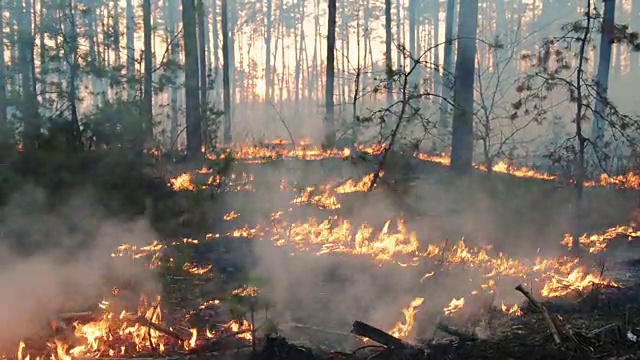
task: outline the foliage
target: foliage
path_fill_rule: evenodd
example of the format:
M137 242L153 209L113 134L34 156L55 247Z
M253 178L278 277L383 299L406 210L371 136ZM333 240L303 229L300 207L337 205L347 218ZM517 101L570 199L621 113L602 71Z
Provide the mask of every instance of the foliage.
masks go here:
M527 63L531 70L518 85L516 89L521 98L513 103L514 116L532 115L537 122L547 121L554 115L548 110L564 103L576 104L580 103L581 112L570 121L575 124L577 120L585 124L596 116L596 100L603 100L606 105L606 114L602 114L609 131L609 137L599 148L595 148L594 142L585 135L581 135L596 157L589 168L595 172L608 171L612 169L612 158L620 149L622 141L631 149L638 148L638 140L635 135L640 131L640 121L636 118L620 112L613 102L599 92L596 76L578 68L578 60L582 58L585 62L590 61L585 55L580 53L581 45L595 47L593 36L594 30L602 30L603 16L596 10L586 13L584 18L562 26L563 35L546 38L537 53L525 53L521 59ZM570 139L560 142L546 157L554 163L576 171L576 159L579 153L578 135L574 135ZM629 31L628 26L616 24L612 42L626 45L635 51L640 50L640 43L638 33Z

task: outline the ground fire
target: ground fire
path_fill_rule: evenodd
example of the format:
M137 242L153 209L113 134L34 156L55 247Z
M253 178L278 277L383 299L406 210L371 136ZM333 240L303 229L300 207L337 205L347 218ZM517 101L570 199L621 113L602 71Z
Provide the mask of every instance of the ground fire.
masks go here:
M216 242L225 237L246 238L270 243L293 253L313 253L319 256L344 255L369 259L378 266L396 266L400 268L425 269L419 283L430 282L451 271L466 271L477 276L470 291L453 298L440 309L441 316L453 318L471 303L471 298L480 294L491 295L491 303L506 317L522 317L524 300L514 304L513 297L502 298L504 283L525 284L532 291L531 297L556 298L585 293L594 288L620 288L619 284L574 257L557 257L511 258L505 253L493 251L490 246L469 246L465 240L430 242L420 239L420 234L410 230L402 217L387 219L381 227L363 223L358 224L335 213L322 218L311 216L301 220L288 217L289 209L272 212L268 220L255 224L246 224L222 233L210 233L203 239L183 239L171 242L156 241L140 248L124 243L111 256L129 258L133 261L146 261L149 272L168 267L179 268L184 276L215 275L215 264L187 261L165 254L172 247ZM99 312L80 313L51 321L52 337L43 341L28 338L16 345L15 355L5 354L6 358L25 360L113 357L133 357L142 354L163 354L190 353L218 339L232 337L250 344L255 341L255 325L252 319L231 319L214 328L185 326L186 320L167 319L164 299L142 295L136 311L114 309L111 298L100 302ZM369 191L375 176L370 172L360 178L297 189L282 178L279 189L291 198L289 206L314 206L323 210L341 210L340 195ZM285 149L286 141L279 141L275 147L234 146L231 153L235 159L260 163L275 159L290 158L317 160L329 158L349 158L356 151L374 156L385 150L381 147L365 147L325 150L302 143L294 149ZM187 172L168 180L168 185L175 191L197 191L213 187L225 192L253 191L254 175L243 173L224 176L205 168L192 173ZM630 240L640 236L640 231L624 224L595 234L584 234L579 238L580 245L593 254L605 252L612 241L624 237ZM416 296L405 308L397 309L398 322L386 332L402 342L415 335L416 317L428 301L428 296ZM491 171L523 177L552 181L557 177L527 168L511 166L508 162L498 162ZM599 180L588 182L588 186L613 186L623 188L640 188L638 176L630 175L619 177L601 176ZM227 296L252 299L262 294L259 286L245 285L228 292ZM417 159L448 165L450 161L445 155L413 154ZM226 300L213 299L199 304L194 312L224 305ZM229 223L240 220L242 212L233 210L225 213L222 219ZM567 247L572 243L571 235L567 235L558 241ZM454 333L451 329L439 323L435 328ZM198 183L196 176L206 176L206 181ZM384 178L384 170L377 175ZM222 154L211 158L229 156Z

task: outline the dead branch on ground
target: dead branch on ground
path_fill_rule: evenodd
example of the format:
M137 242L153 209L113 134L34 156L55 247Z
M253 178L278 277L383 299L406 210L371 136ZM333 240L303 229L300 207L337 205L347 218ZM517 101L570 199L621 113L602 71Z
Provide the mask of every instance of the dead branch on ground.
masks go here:
M553 337L556 344L561 344L562 341L560 336L560 332L551 318L547 310L541 303L537 301L529 291L524 288L522 284L519 284L515 289L524 295L530 302L533 306L541 312L544 319L551 332Z

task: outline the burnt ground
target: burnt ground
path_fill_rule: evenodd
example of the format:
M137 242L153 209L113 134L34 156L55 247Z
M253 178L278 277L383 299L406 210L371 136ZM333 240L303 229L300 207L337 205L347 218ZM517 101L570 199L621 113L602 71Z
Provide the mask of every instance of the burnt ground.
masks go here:
M555 345L540 313L525 306L521 317L507 317L493 305L488 307L479 299L480 310L446 320L469 333L480 331L485 334L482 340L467 342L445 334L430 342L419 338L430 338L437 314L452 296L441 289L454 287L459 296L467 294L474 286L462 286L460 279L471 275L465 270L440 272L434 284L421 286L418 280L433 264L424 264L413 270L389 266L380 267L367 260L340 255L323 257L300 255L287 259L273 255L281 267L262 266L271 246L256 246L256 239L226 238L199 245L192 256L213 262L220 277L213 280L171 280L172 285L197 298L223 296L219 289L256 281L253 274L260 271L260 277L277 279L282 269L302 269L301 264L312 269L317 276L311 280L327 286L312 297L304 297L291 289L308 287L309 278L286 280L292 294L268 294L280 308L284 299L288 321L273 325L283 337L262 338L253 357L264 359L354 358L499 359L640 358L640 347L626 338L627 329L640 336L640 308L636 301L640 296L640 288L636 282L640 262L633 262L636 244L618 241L607 256L588 260L605 260L608 273L625 286L620 289L602 289L545 303L551 313L561 317L563 324L563 345ZM208 205L209 231L223 233L239 226L263 223L273 211L290 209L286 217L303 220L311 216L323 219L331 214L380 227L387 219L402 216L424 243L464 237L472 244L494 244L496 250L523 257L562 253L559 241L571 228L573 190L553 182L531 179L519 179L506 175L477 173L466 179L453 179L441 165L419 162L388 169L379 190L372 193L355 193L338 196L343 207L330 211L312 206L289 206L294 193L277 190L283 177L300 187L342 181L351 176L358 179L375 168L374 163L363 161L353 162L333 159L322 161L280 161L263 164L234 164L231 172L253 174L252 191L210 193L216 199ZM353 320L369 321L384 329L399 319L399 304L405 306L413 296L424 296L429 305L416 317L419 351L385 349L374 356L371 349L353 354L349 352L361 345L358 340L345 334ZM585 231L599 231L624 222L638 199L635 191L594 188L586 190ZM354 295L350 289L364 281L370 281L375 291ZM235 211L241 215L231 222L222 221L222 214ZM590 333L611 324L619 324L619 330ZM517 283L504 278L503 291L510 291ZM391 308L394 318L376 315L385 307ZM245 357L248 353L218 350L231 357ZM188 301L179 295L174 302L187 309ZM183 236L199 237L203 234L186 232ZM287 287L270 288L286 292ZM410 285L397 284L399 278ZM522 296L513 290L514 299ZM288 249L277 249L283 255ZM321 263L315 269L312 263ZM331 352L337 349L348 352Z

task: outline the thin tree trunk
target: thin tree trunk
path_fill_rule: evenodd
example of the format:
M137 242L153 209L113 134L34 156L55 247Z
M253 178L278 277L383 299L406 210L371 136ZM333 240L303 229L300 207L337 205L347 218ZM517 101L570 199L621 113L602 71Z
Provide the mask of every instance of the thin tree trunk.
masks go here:
M214 66L213 64L215 84L214 89L214 97L216 105L220 99L220 87L219 85L221 82L219 78L220 74L219 43L218 15L217 6L217 0L211 0L212 23L213 31L213 52Z
M221 11L222 21L222 32L223 40L222 44L223 62L223 68L224 112L223 140L225 144L229 144L232 140L231 131L231 104L230 81L230 53L229 42L228 15L227 0L221 0L222 7Z
M6 82L7 78L5 55L5 47L0 45L0 141L7 141L10 137L7 126L7 86ZM0 16L0 44L4 44L4 30L5 24L4 17ZM0 14L4 14L4 1L0 1Z
M387 79L386 84L386 97L387 107L391 106L393 102L393 86L392 79L394 71L392 60L392 47L391 14L391 0L385 0L385 67L386 65L385 71ZM390 116L386 116L384 128L387 130L391 128L391 120Z
M198 44L199 72L200 108L203 134L202 136L204 145L207 146L208 142L208 129L206 115L207 117L207 75L206 52L206 19L204 5L204 0L196 0L197 23L198 37Z
M152 81L152 60L153 54L152 50L151 21L151 0L143 0L143 10L144 54L144 83L143 116L145 120L144 126L147 140L153 139L153 117L152 98L153 94Z
M136 76L135 71L135 38L134 40L135 32L135 16L133 8L132 0L126 0L126 43L127 49L126 54L127 58L126 67L129 84L128 89L129 95L129 99L133 99L135 95L135 87L131 84L135 84L135 80Z
M334 108L334 103L333 99L334 91L334 84L335 72L334 65L335 61L336 19L336 0L328 0L328 17L327 40L327 49L326 80L325 103L326 118L325 119L325 132L324 145L328 147L333 147L336 139L335 129Z
M271 102L272 78L271 52L272 39L273 13L272 4L273 0L267 0L267 8L265 16L266 18L265 45L266 46L265 53L265 77L264 81L265 93L265 99L267 102Z

